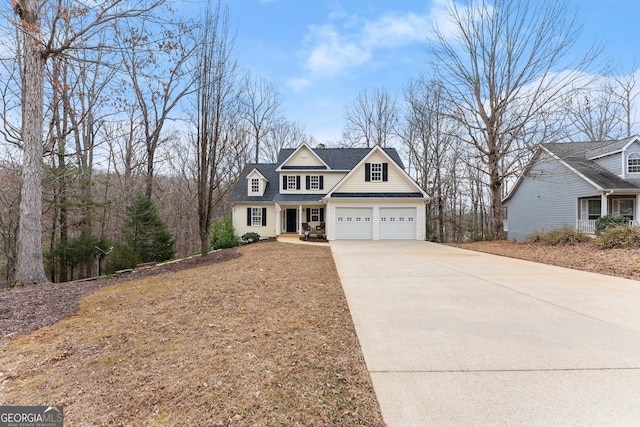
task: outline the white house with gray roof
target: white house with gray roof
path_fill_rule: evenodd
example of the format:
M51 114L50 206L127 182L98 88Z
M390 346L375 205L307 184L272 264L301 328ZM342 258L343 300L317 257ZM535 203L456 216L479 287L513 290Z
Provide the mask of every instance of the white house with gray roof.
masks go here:
M640 209L640 136L636 135L622 140L599 142L554 143L541 144L534 156L510 192L502 201L506 214L505 227L509 239L521 240L534 231L546 231L568 225L589 234L594 233L596 218L609 214L624 216L633 224L638 224Z
M340 239L408 239L425 240L425 206L428 196L405 171L397 152L392 148L312 148L305 143L297 148L280 150L277 164L247 164L231 195L233 224L239 236L252 231L264 237L292 234L303 235L307 230L310 234L323 233L329 240Z

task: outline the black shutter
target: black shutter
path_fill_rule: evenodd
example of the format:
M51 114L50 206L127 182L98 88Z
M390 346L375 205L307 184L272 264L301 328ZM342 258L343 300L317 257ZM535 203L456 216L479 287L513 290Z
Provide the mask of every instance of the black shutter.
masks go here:
M283 175L282 180L282 184L283 190L287 190L287 176L285 175Z
M310 190L311 180L309 175L307 175L306 178L306 190Z
M251 219L252 208L248 207L247 210L247 226L251 226L252 224L252 217Z
M388 182L388 163L383 163L382 166L382 180L386 182L387 180Z
M319 189L322 190L323 190L324 184L324 178L321 174L319 177Z
M266 226L267 224L267 210L266 208L262 208L262 226Z
M311 221L311 210L312 209L308 208L306 210L306 221L309 222Z
M324 208L320 208L320 221L321 223L324 222Z
M368 182L371 180L371 176L370 178L371 172L371 164L369 163L365 163L365 181Z
M299 190L300 190L300 175L297 175L296 178L296 189Z

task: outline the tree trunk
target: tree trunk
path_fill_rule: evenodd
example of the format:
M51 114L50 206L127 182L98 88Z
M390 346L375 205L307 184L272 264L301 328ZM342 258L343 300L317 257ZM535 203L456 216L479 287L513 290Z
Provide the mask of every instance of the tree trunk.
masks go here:
M24 35L24 65L22 87L22 137L24 146L23 155L22 181L19 228L17 247L16 284L20 285L44 283L48 282L44 271L42 247L42 194L43 148L42 142L43 128L43 103L45 58L41 50L40 18L38 10L33 5L31 10L22 10L20 14Z

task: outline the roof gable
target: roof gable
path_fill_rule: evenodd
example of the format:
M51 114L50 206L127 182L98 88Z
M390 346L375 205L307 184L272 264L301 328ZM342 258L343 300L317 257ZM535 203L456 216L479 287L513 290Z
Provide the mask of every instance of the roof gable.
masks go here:
M277 171L288 169L330 169L328 165L324 162L322 158L317 155L314 150L309 147L306 143L304 143L289 154L286 159L280 162Z
M257 178L265 180L266 182L270 181L255 167L246 175L246 179L248 180L253 178Z
M405 172L403 167L384 149L379 146L375 146L369 150L367 154L350 170L326 196L328 199L337 193L363 193L362 191L354 191L354 189L361 189L364 181L364 171L366 163L389 163L389 182L368 182L367 186L371 187L371 191L366 191L365 193L383 193L387 192L385 187L390 187L393 193L418 193L425 198L429 198L426 194L410 176Z

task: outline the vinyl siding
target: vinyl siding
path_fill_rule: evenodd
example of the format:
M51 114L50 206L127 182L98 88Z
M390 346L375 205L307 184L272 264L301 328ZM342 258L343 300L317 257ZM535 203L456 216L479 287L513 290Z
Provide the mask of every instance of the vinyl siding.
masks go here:
M388 163L388 181L384 182L376 181L365 181L365 165L361 164L347 180L340 185L338 191L342 193L379 192L399 193L406 192L416 192L417 190L411 181L404 176L395 164L379 153L375 153L365 161L368 163Z
M282 165L286 167L295 167L324 166L324 164L318 159L317 155L310 150L303 146L299 151L294 154L289 160Z
M604 157L594 160L594 162L603 167L607 169L618 176L622 177L622 169L621 154L619 153ZM626 162L625 165L626 168Z
M347 174L344 172L328 172L324 170L311 172L289 171L281 172L279 177L280 193L283 194L326 194ZM293 175L300 176L301 181L300 190L286 190L282 188L283 175ZM316 176L321 174L323 177L323 190L306 190L306 176Z
M636 184L640 185L640 173L627 173L627 158L629 154L634 153L640 153L640 144L636 142L630 145L624 153L624 161L623 165L625 174L625 179Z
M530 232L555 229L567 225L576 227L578 197L598 196L596 189L565 166L545 153L537 161L524 177L516 191L504 205L508 210L508 239L523 240Z
M275 208L273 203L239 203L234 205L233 210L233 223L235 231L238 236L241 236L248 232L256 232L262 237L272 237L276 235L275 230L276 225ZM267 216L267 221L266 226L247 226L247 208L254 207L266 208Z

